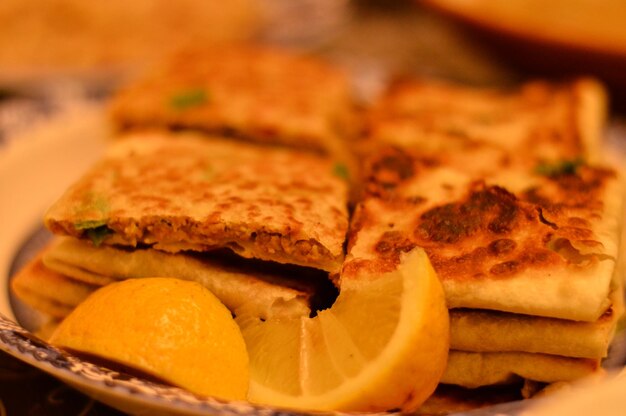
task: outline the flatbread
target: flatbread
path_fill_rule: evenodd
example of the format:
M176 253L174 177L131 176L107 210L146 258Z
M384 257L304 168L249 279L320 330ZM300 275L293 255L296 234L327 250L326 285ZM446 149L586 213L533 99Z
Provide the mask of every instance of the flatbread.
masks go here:
M583 155L589 161L598 162L603 127L606 116L606 94L601 85L593 79L580 79L558 84L537 81L525 83L518 87L509 89L479 88L429 80L407 79L396 83L379 99L368 113L366 120L366 139L406 148L418 148L424 153L462 153L484 144L514 158L551 160L572 159Z
M352 99L348 79L340 70L316 58L265 47L246 45L232 45L222 48L208 48L180 53L160 68L122 89L113 99L111 106L111 116L114 123L121 128L153 128L194 129L269 144L277 144L331 154L337 153L345 136L352 130Z
M181 253L173 254L151 249L126 250L114 247L104 246L96 247L89 242L69 237L58 238L42 258L46 267L56 272L80 281L103 285L119 280L160 276L178 278L198 282L207 288L235 314L244 309L249 313L266 319L273 316L308 316L311 312L310 303L317 287L321 276L309 272L306 279L290 278L269 270L258 263L245 265L240 262L234 263L222 258L203 256ZM299 270L301 275L307 271Z
M572 358L554 355L518 352L487 352L483 353L452 350L449 352L447 369L439 382L446 384L451 384L469 388L502 384L508 384L517 382L522 378L540 382L551 383L559 381L573 381L597 372L601 370L599 359Z
M428 246L431 259L443 281L450 307L482 308L567 319L594 321L606 311L609 283L618 249L623 189L618 178L602 179L611 170L579 168L582 164L597 160L606 108L606 98L601 86L593 80L582 79L560 84L532 82L510 90L477 88L415 79L398 83L377 102L367 116L364 140L360 150L365 160L363 170L363 202L356 211L349 258L371 261L377 248L387 250L386 257L395 257L393 249L408 250L412 244ZM481 200L504 210L506 205L519 213L517 226L518 238L500 238L489 226L506 228L506 224L477 224L488 228L459 239L472 241L433 244L432 239L458 239L450 233L475 226L462 221L472 201ZM570 269L551 274L551 279L542 278L547 269L517 272L514 279L502 277L521 265L535 263L561 261L553 255L557 253ZM525 259L512 259L500 252L512 244ZM596 257L598 263L586 268L578 267L589 260L589 256ZM575 175L558 175L564 169L577 171ZM415 217L429 216L432 227ZM543 247L543 253L534 253L526 247ZM353 266L382 267L378 265L352 262ZM504 198L496 204L493 198L498 194ZM440 216L447 209L450 219ZM476 241L490 235L491 241ZM497 215L497 211L478 215ZM538 240L541 235L549 241Z
M227 247L241 256L317 268L331 272L339 271L344 256L343 248L348 222L346 182L338 175L332 162L321 157L284 149L274 149L188 134L145 133L128 137L115 143L102 160L72 186L46 213L44 223L53 233L81 238L91 238L97 243L130 247L145 245L168 252L178 252L182 250L206 251Z
M17 297L19 299L37 311L54 318L64 318L81 302L89 296L98 286L82 282L53 271L44 266L42 259L43 253L40 253L15 275L11 281L11 288Z
M483 310L457 309L450 310L450 344L452 349L479 352L532 352L584 358L601 358L606 357L610 343L616 330L617 323L624 311L623 292L621 285L611 291L612 306L595 322L583 322Z
M361 268L384 271L397 264L401 253L419 245L426 250L444 286L449 307L496 310L523 314L592 322L597 320L609 306L608 295L618 253L622 207L622 184L615 171L608 168L578 164L566 173L546 174L520 167L494 171L489 175L477 176L460 166L450 166L433 156L424 156L420 152L394 147L381 147L366 160L364 172L366 177L365 196L356 209L349 238L348 255L343 274L357 272Z

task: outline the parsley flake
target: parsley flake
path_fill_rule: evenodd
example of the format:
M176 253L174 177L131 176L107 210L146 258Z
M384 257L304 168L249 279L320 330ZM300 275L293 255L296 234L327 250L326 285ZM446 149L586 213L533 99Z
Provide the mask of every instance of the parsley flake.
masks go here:
M190 108L197 107L206 104L209 100L209 95L204 89L196 88L181 91L177 93L170 97L169 103L172 108L179 110L184 110Z
M96 228L106 225L106 220L87 220L85 221L81 221L74 224L74 228L78 230L84 230Z
M113 231L107 225L103 225L98 227L87 229L86 232L87 235L94 245L97 247L102 243L107 236L113 233Z
M554 177L562 175L572 175L577 173L578 168L584 164L584 162L581 158L577 158L572 160L564 160L551 163L546 162L538 164L535 168L535 173L541 175L550 177Z
M341 163L338 163L334 165L333 170L333 174L338 177L344 180L349 180L350 175L348 169L346 165Z

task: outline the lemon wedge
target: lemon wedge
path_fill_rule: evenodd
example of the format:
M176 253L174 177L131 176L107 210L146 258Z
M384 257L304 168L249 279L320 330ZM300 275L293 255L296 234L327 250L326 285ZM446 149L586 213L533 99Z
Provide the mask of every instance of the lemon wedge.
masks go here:
M105 359L148 374L195 393L229 399L245 399L249 382L248 356L242 335L229 310L208 290L198 283L171 278L144 278L127 280L108 285L96 291L67 316L51 336L50 343L71 351Z
M377 276L369 275L342 277L340 294L331 308L321 311L313 318L305 317L277 318L265 320L249 315L238 315L236 320L242 331L250 358L250 387L248 399L253 402L288 408L312 410L375 411L392 410L411 411L416 409L434 390L445 369L449 345L449 319L442 287L424 251L415 249L405 256L395 271Z

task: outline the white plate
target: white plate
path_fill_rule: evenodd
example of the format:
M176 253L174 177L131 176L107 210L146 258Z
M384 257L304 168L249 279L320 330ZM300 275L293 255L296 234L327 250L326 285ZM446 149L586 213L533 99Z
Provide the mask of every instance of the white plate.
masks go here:
M7 148L0 149L0 231L0 279L4 280L8 276L12 260L18 248L35 229L40 226L43 213L49 204L59 197L66 187L85 171L100 155L104 147L108 130L100 108L80 106L54 119L35 126L28 133L28 137L12 139ZM15 317L9 303L8 290L0 290L0 313L11 318Z

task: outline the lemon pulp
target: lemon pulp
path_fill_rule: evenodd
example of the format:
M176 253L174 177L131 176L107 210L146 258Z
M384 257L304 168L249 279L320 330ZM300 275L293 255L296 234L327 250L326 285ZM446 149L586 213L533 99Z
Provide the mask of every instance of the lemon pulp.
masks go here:
M448 314L442 287L423 250L415 249L404 257L396 270L379 276L365 275L342 280L339 297L331 308L319 312L315 318L303 317L279 318L264 320L248 315L241 315L236 318L248 347L251 381L248 399L254 402L289 408L356 411L415 410L434 390L445 369L449 344L449 329Z

